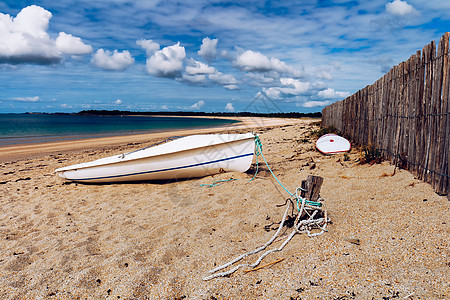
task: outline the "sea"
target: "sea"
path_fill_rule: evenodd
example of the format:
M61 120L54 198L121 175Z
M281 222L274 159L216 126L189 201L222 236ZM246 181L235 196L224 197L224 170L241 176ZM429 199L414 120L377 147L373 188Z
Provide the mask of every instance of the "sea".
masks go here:
M168 131L178 129L186 129L203 128L221 126L234 123L239 121L216 118L202 118L159 116L115 116L93 115L65 114L0 114L0 146L18 144L47 142L52 141L77 139L97 137L115 136Z

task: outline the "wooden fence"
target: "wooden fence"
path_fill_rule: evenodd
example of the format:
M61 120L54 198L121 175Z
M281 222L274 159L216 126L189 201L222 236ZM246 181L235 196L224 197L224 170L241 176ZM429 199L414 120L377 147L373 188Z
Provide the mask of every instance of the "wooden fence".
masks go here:
M449 158L450 138L449 95L450 91L449 80L450 73L449 58L449 32L441 37L437 51L435 42L431 42L406 61L394 67L386 74L372 85L366 87L342 101L337 102L324 108L322 112L322 126L334 126L355 143L379 149L384 157L396 163L401 163L418 178L431 184L437 193L450 197L449 188L449 175L450 171Z

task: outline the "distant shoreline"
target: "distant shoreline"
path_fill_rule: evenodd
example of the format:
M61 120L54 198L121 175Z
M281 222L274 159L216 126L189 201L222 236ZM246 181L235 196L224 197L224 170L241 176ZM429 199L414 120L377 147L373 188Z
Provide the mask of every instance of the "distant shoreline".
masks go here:
M76 113L64 113L60 112L52 113L28 112L25 114L38 114L61 115L76 115L115 116L119 115L136 116L162 116L185 117L195 117L199 116L204 117L253 117L276 118L321 118L321 112L308 113L292 112L261 113L245 112L204 112L182 111L166 111L150 112L134 111L112 110L84 110Z

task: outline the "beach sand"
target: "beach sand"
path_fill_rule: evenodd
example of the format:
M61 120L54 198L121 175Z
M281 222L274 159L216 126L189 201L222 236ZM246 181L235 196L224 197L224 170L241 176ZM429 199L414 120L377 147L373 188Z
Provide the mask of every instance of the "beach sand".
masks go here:
M446 197L435 194L430 185L416 179L406 170L396 170L387 162L371 165L358 164L359 152L354 147L345 161L344 154L325 156L316 151L310 132L318 128L312 120L248 119L246 123L230 127L123 137L95 139L0 148L0 299L395 299L449 299L450 243L450 203ZM255 179L250 182L255 170L253 166L247 173L228 173L176 182L87 185L65 182L54 174L56 168L138 149L171 135L181 135L193 132L257 132L263 144L263 153L276 175L291 192L310 174L324 177L321 193L331 221L325 234L313 238L297 233L282 251L269 254L261 265L281 259L285 260L258 270L246 273L241 269L230 276L203 281L208 271L266 243L276 231L266 231L264 226L280 222L285 209L287 194L274 180L266 166L262 165ZM228 182L211 188L199 186L230 177L244 180ZM280 246L284 239L279 238L269 249ZM256 255L243 262L254 262ZM282 232L284 237L290 233L289 229Z

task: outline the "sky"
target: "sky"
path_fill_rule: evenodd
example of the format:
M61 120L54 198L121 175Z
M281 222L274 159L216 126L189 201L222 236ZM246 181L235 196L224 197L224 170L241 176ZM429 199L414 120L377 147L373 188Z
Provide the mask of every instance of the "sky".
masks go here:
M12 0L0 2L0 113L47 112L75 112L92 109L101 110L160 111L253 112L317 112L327 105L345 98L379 79L394 66L407 59L433 40L437 42L446 31L450 31L450 1L442 0L345 1L341 0L263 1L146 0L141 1L127 0L51 0L33 1Z

